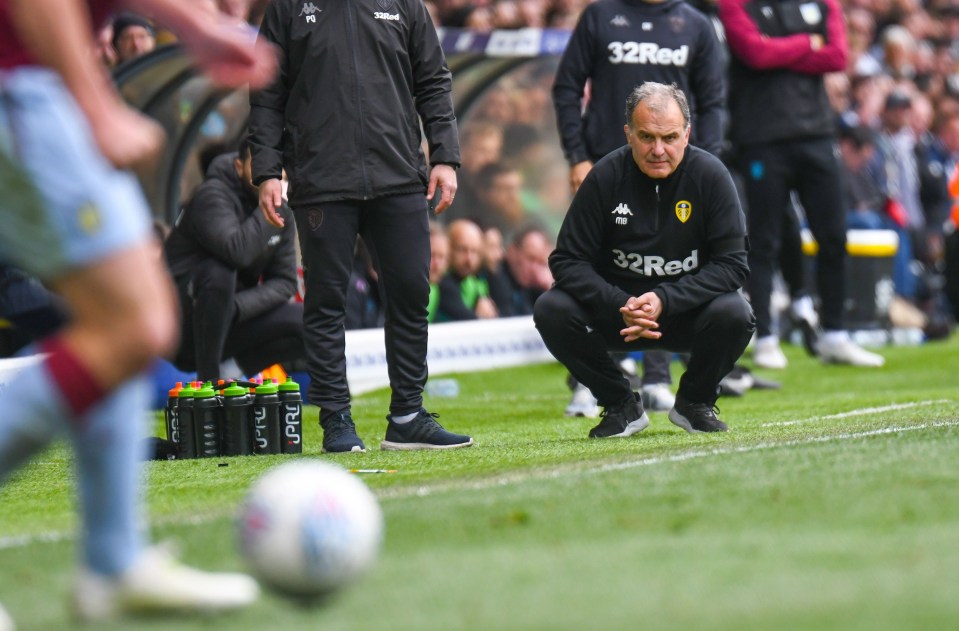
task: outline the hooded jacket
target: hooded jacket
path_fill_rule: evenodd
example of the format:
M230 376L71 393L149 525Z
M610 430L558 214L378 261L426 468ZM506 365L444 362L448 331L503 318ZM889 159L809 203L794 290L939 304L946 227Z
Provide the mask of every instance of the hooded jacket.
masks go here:
M272 86L251 95L250 141L253 155L253 180L258 185L266 179L279 178L284 167L290 180L289 199L294 208L319 202L424 192L429 178L421 142L420 121L428 142L431 164L460 165L459 143L451 98L452 79L429 15L422 0L274 0L267 9L259 36L276 45L280 50L278 78Z
M165 254L172 274L178 285L189 282L195 269L209 258L214 258L237 271L237 291L235 300L238 321L243 321L268 311L290 300L296 292L296 259L294 222L288 207L281 210L287 219L285 227L280 229L267 223L258 207L258 197L238 176L234 167L235 153L220 155L211 162L207 175L179 216L165 244Z
M570 165L587 160L595 161L624 144L625 102L630 91L645 81L677 84L687 96L692 114L692 143L716 155L722 147L725 94L723 53L713 26L707 17L681 0L652 3L641 0L601 0L585 8L575 28L558 68L553 88L553 96L561 142ZM590 99L583 113L582 101L587 80L592 80Z

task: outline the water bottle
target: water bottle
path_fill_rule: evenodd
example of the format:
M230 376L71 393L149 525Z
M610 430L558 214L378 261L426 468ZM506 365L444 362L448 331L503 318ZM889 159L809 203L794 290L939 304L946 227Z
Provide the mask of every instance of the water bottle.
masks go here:
M425 389L426 394L430 396L441 397L448 397L450 398L459 396L459 384L456 379L448 378L442 379L432 379L428 380Z
M281 454L280 442L281 443L278 388L276 384L268 383L258 386L255 390L253 405L253 411L255 435L254 451L258 454Z
M222 412L220 404L215 395L212 383L207 382L199 389L195 391L193 409L194 427L197 457L215 457L220 455L219 447L222 422L221 418Z
M253 434L252 401L245 388L233 383L223 391L223 420L221 453L226 456L249 455L253 454Z
M182 388L178 395L177 411L179 430L178 455L179 459L189 459L197 457L197 451L195 437L193 409L195 384L191 382Z
M300 385L288 376L286 381L279 385L278 395L280 403L281 427L281 453L288 454L297 454L302 453L302 400L300 394Z
M175 444L179 444L180 440L179 433L178 410L178 397L179 393L183 388L182 382L178 381L174 388L170 389L168 393L168 400L164 410L166 430L168 439Z

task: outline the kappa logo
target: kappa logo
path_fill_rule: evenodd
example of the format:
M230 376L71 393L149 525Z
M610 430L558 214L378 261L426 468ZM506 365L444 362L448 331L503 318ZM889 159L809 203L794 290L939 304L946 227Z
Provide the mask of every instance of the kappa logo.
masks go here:
M630 27L630 22L626 17L622 15L617 15L610 20L610 24L614 26L621 27Z
M626 203L620 203L610 214L617 215L614 222L618 225L627 225L628 221L628 217L633 216L633 212L631 211Z
M276 246L280 243L281 239L280 235L274 235L268 240L267 245L268 247L272 247Z
M681 200L675 204L675 214L681 223L686 223L691 216L692 208L691 203L685 200Z
M308 23L316 23L316 13L322 12L322 9L318 9L313 2L305 2L303 6L299 15L305 17L305 21Z

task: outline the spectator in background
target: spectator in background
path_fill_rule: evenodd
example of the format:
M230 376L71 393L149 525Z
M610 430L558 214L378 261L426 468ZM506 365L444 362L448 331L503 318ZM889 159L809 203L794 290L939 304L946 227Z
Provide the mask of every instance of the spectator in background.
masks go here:
M896 89L889 93L881 115L882 125L876 137L876 151L869 166L884 195L884 210L891 220L889 225L899 233L900 256L911 260L925 226L925 217L920 199L919 178L915 148L916 142L910 122L912 100L906 92ZM897 275L895 281L897 293L909 300L915 299L916 283L911 273Z
M502 232L494 226L490 226L483 229L483 269L486 274L493 276L500 273L503 269L505 252L504 247L504 241Z
M522 195L523 179L521 171L513 165L496 161L481 168L475 179L477 202L471 215L476 217L486 225L497 227L504 236L508 237L526 218Z
M243 375L251 375L276 363L302 364L304 357L302 304L292 301L296 288L296 237L292 222L280 229L269 224L258 210L258 192L251 179L251 158L248 144L243 140L238 151L222 155L212 160L206 177L183 210L165 244L166 258L177 287L181 312L181 338L173 363L183 371L196 371L199 380L208 381L240 377L221 373L221 363L233 358ZM290 211L284 206L281 211L289 217Z
M553 278L548 265L548 258L554 246L547 234L537 226L527 225L516 231L510 240L500 272L490 277L490 294L502 317L529 315L533 313L533 306L537 298L552 286Z
M481 227L469 220L461 219L453 222L448 228L449 246L449 268L439 284L439 297L436 320L438 322L496 318L498 311L490 296L488 278L483 268L483 233Z
M503 125L481 120L465 125L461 131L461 138L462 163L458 173L458 202L455 208L451 208L444 218L447 222L457 218L473 218L478 204L477 183L480 171L488 165L500 161L502 154L504 138Z
M445 229L442 224L435 221L430 221L430 240L431 254L429 272L430 292L428 306L428 321L432 323L436 320L440 294L439 285L448 270L449 256L449 240Z
M119 14L112 22L112 43L116 53L117 64L121 64L151 52L156 48L156 34L155 29L151 21L144 17L134 13L125 12Z
M772 282L780 252L782 231L792 191L796 190L819 248L816 260L816 278L821 302L821 318L824 331L817 349L822 361L879 367L885 359L854 344L844 325L846 234L838 159L835 116L830 106L822 75L846 68L846 39L841 7L837 0L825 0L801 11L798 5L764 0L747 5L747 0L719 0L719 11L731 52L729 96L731 125L730 134L744 181L745 197L749 207L749 293L757 319L757 338L753 354L779 350L779 340L772 328L771 308Z

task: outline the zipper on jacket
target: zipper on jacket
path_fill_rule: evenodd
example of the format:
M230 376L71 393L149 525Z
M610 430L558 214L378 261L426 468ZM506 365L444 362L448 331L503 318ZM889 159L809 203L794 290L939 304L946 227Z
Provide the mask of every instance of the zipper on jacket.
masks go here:
M661 201L660 194L660 189L659 184L656 184L655 187L656 203L655 207L654 224L654 232L659 233L660 215L660 205Z
M360 154L360 161L363 193L362 197L365 201L371 196L370 187L365 158L366 144L364 130L364 117L359 88L360 78L358 70L357 47L351 46L352 67L354 82L354 101L356 106L358 137L357 141ZM346 3L348 18L348 28L350 36L350 41L357 41L357 34L356 21L351 0Z

